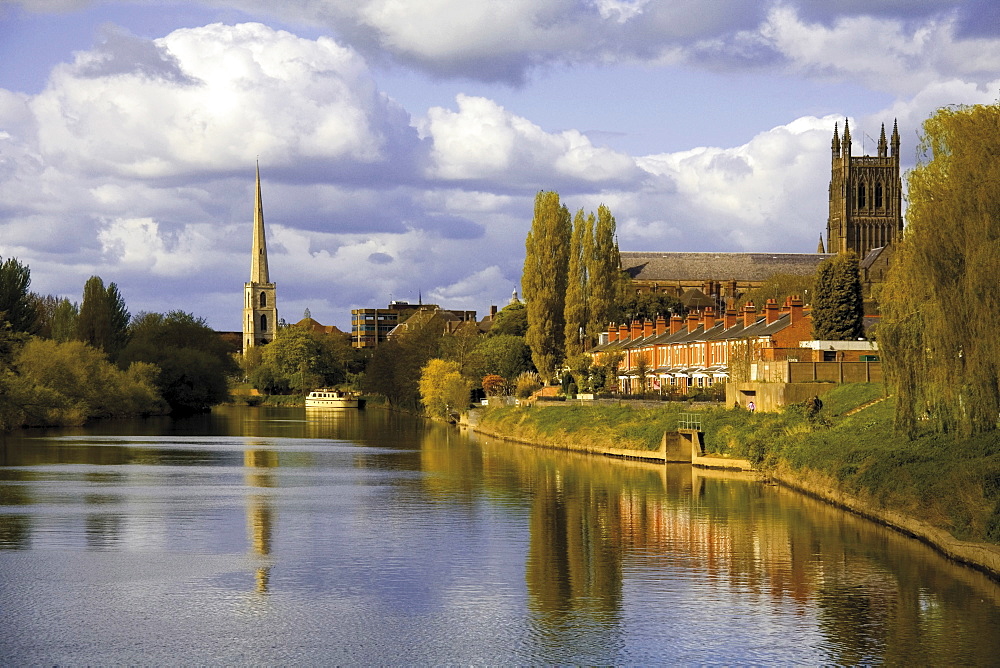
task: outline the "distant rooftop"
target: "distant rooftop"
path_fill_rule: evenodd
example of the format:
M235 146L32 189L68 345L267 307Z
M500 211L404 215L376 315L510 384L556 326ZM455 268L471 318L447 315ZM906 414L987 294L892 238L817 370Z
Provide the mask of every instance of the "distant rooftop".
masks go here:
M743 253L709 252L635 252L621 251L621 267L635 280L654 281L695 281L712 280L763 281L776 274L804 275L814 273L821 262L835 254L801 253L771 253L765 252Z

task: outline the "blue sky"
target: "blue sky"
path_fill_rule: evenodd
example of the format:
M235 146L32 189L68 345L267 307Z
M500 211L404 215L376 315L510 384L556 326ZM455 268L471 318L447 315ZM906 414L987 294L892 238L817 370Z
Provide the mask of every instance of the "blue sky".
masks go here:
M914 164L920 123L940 105L996 102L1000 85L1000 11L988 0L791 0L777 3L736 0L428 0L415 4L386 0L208 0L173 3L26 0L0 3L0 257L16 257L31 266L33 291L79 300L84 281L93 274L118 284L132 312L186 309L223 331L237 329L249 266L254 162L260 160L272 279L278 284L279 315L292 323L307 309L322 323L348 328L350 308L382 306L391 299L416 300L486 312L491 304L504 305L518 283L535 192L556 189L572 211L608 204L617 219L621 249L812 252L825 225L832 125L850 117L856 153L873 151L880 124L899 120L904 168Z

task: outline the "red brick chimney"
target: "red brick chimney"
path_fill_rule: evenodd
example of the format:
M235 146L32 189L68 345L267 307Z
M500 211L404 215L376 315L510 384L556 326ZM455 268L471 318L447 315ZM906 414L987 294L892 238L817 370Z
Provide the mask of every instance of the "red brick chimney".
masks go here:
M637 319L632 321L631 326L631 338L634 340L640 338L642 335L642 323Z
M770 324L777 320L780 314L777 302L773 299L768 299L764 307L765 323Z
M703 327L706 332L710 329L715 326L715 315L713 307L707 307L703 314Z
M696 312L692 312L688 314L687 323L687 329L689 333L695 331L699 324L699 317Z
M652 336L654 329L654 325L652 320L646 319L643 324L643 336L648 337Z
M679 314L673 314L670 319L669 330L671 334L675 334L680 331L683 325L683 320Z
M743 319L744 327L749 327L755 323L757 319L756 309L752 301L748 301L743 308Z
M608 342L614 342L618 340L618 327L613 323L609 323L608 330Z
M664 334L667 330L667 326L666 319L661 315L657 317L655 324L655 334L658 336Z
M799 321L804 317L803 310L803 303L802 298L798 295L793 295L789 301L790 323L795 323Z
M738 313L734 307L730 307L725 310L724 316L724 325L726 329L728 329L736 325L738 318Z
M619 325L619 334L618 339L621 341L626 341L630 338L628 325L623 323Z

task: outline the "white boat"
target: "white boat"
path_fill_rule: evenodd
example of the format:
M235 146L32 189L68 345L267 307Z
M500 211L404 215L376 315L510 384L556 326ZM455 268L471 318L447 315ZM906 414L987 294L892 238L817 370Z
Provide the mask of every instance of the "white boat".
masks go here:
M364 401L355 393L344 391L325 388L319 388L310 392L305 401L305 406L311 408L319 407L326 408L363 408Z

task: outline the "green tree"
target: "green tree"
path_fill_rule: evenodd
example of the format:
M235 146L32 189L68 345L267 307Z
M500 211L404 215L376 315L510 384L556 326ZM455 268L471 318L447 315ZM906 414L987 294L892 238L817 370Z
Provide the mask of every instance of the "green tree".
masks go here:
M1000 163L1000 104L941 108L924 123L919 163L908 175L907 231L896 250L879 301L883 313L877 334L889 383L896 394L896 426L913 437L922 423L936 430L964 435L994 431L1000 414L1000 338L996 335L993 315L1000 312Z
M526 255L522 279L522 287L527 308L528 324L526 339L531 349L533 361L541 377L547 382L553 378L555 367L563 359L565 297L567 284L567 274L572 228L569 210L560 203L558 193L542 191L536 197L532 226L526 240Z
M119 364L146 362L156 365L161 370L156 381L158 390L174 412L201 411L228 399L228 378L239 370L225 342L202 319L181 311L173 311L167 314L142 313L131 323L128 343L119 356Z
M77 320L79 309L77 305L65 298L60 298L50 295L42 297L37 295L36 299L37 311L39 315L37 334L42 337L64 342L75 339L77 331Z
M8 322L14 332L23 332L34 333L38 323L38 313L35 298L29 293L30 281L30 271L27 265L23 265L16 258L9 258L0 263L0 316Z
M329 387L345 382L350 350L348 339L343 336L335 336L292 325L277 331L274 340L262 347L260 364L252 373L254 385L258 390L271 392L285 388L303 395L318 387Z
M593 215L586 216L581 208L574 218L568 263L567 286L565 301L565 356L569 358L580 354L584 348L588 316L587 296L589 285L587 269L588 252L592 252L593 224Z
M662 292L648 292L639 294L632 290L628 290L629 296L619 304L618 315L611 320L613 321L629 323L633 320L651 320L655 321L658 316L662 316L668 320L672 314L685 315L686 309L678 297Z
M465 412L469 406L470 383L462 374L457 362L438 359L432 359L420 370L419 389L421 400L428 414L437 418L448 418L453 412Z
M93 276L85 283L82 302L77 319L77 338L105 352L111 359L115 359L128 341L130 316L124 301L115 283L110 283L106 288L101 277Z
M818 268L812 312L813 335L816 340L855 340L864 336L864 305L857 256L852 252L846 252L823 261Z
M779 304L783 304L788 297L795 296L802 297L806 304L814 304L817 274L800 275L794 274L776 274L769 277L759 286L743 293L735 303L737 310L749 301L757 305L765 304L768 299L773 299Z
M609 208L602 204L599 208L588 261L588 277L589 307L587 331L591 339L595 339L617 316L617 307L623 295L624 283L620 262L620 255L616 238L616 222Z
M507 379L513 379L522 372L533 370L531 359L531 352L523 337L508 335L485 337L479 341L473 352L470 367L470 373L475 377L482 377L489 374L496 374Z
M508 305L498 312L488 332L487 336L514 335L522 338L526 336L528 326L527 321L527 310L523 302L517 302Z

